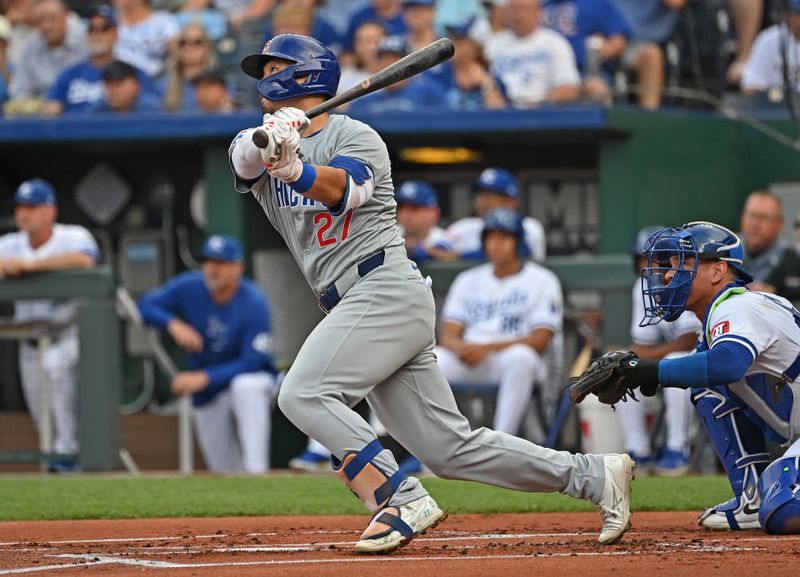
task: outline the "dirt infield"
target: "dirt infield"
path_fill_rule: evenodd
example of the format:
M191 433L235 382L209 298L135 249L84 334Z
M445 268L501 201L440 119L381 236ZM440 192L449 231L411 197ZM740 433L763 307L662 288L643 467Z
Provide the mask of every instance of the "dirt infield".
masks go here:
M775 537L759 532L709 532L696 527L694 513L639 513L634 516L634 528L619 545L604 548L594 544L600 518L592 514L452 515L446 522L393 555L376 557L356 556L350 548L368 519L364 517L284 517L173 519L102 521L13 522L0 524L0 575L27 574L146 576L249 576L253 575L330 576L356 572L359 577L381 577L401 570L405 575L463 577L475 575L529 576L539 574L551 576L613 575L716 575L757 577L775 574L800 562L800 536Z

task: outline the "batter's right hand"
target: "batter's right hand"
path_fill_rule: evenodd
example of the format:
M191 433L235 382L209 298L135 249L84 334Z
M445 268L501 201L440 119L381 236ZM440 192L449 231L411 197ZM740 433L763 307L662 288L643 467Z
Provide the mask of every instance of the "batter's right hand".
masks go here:
M197 330L179 319L172 319L167 327L167 331L178 344L189 352L198 353L202 351L203 347L203 337Z

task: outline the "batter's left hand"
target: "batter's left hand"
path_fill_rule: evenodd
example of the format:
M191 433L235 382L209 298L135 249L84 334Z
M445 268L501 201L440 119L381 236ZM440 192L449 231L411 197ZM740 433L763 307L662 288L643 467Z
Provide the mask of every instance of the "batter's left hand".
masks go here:
M303 134L310 124L310 121L305 112L300 109L292 107L285 107L278 110L273 116L274 117L285 121L301 135Z
M174 394L181 396L189 395L203 390L207 388L209 384L208 374L205 371L200 370L196 371L186 371L178 373L171 382L171 389Z

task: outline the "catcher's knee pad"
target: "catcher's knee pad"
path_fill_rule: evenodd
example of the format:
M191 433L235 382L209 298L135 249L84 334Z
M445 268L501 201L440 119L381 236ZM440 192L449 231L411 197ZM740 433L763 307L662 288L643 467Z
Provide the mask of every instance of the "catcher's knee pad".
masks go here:
M800 456L778 459L767 467L763 472L758 482L758 490L761 500L759 511L759 522L766 532L772 534L800 534Z
M389 476L373 461L384 449L379 440L375 439L357 453L349 453L340 461L332 456L331 458L335 472L340 479L367 507L371 512L375 513L383 508L405 479L405 475L398 471Z
M739 496L747 489L747 493L755 493L755 486L759 473L770 462L763 431L742 412L743 402L726 388L711 389L707 388L693 388L691 398L716 452L723 464L735 495Z

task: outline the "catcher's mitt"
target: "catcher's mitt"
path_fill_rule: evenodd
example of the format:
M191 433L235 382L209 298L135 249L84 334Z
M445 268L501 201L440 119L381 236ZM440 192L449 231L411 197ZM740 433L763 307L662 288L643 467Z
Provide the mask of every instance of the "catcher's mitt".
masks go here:
M632 350L620 349L603 355L597 359L578 377L571 378L568 382L570 389L570 398L574 404L580 403L588 394L593 393L597 396L601 403L612 405L629 396L635 400L636 398L633 393L633 386L628 383L620 367L624 363L629 366L638 362L638 357Z

